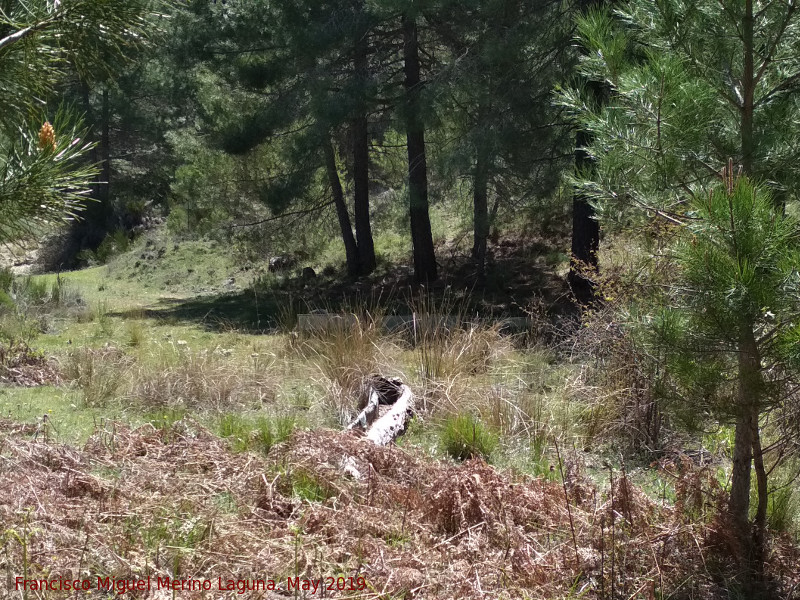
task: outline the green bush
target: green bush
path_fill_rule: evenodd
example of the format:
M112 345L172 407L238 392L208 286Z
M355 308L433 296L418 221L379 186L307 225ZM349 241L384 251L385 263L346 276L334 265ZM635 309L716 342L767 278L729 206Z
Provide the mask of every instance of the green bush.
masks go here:
M13 311L15 305L14 301L8 293L0 288L0 314L6 312Z
M39 305L45 303L49 297L47 282L43 279L26 276L14 280L14 290L17 296L17 304Z
M473 415L469 413L462 413L447 418L443 424L440 434L440 442L442 450L453 459L461 461L479 457L488 461L496 448L499 440L497 434L483 424Z

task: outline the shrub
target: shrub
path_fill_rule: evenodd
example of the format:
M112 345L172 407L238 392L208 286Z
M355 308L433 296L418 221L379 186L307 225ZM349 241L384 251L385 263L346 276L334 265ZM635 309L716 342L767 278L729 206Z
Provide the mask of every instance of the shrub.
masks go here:
M17 305L36 305L45 303L48 298L48 287L46 281L29 276L14 279L13 291L16 293Z
M113 257L117 255L125 252L129 249L130 241L127 232L123 229L117 229L106 236L100 244L94 254L97 260L101 263L105 263Z

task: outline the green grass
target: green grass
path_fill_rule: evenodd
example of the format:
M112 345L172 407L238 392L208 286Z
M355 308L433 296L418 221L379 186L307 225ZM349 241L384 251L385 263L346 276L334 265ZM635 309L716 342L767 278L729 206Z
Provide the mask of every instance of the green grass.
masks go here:
M48 434L53 442L81 445L85 441L104 420L119 419L123 420L127 418L125 411L116 407L97 408L85 406L78 391L48 386L28 388L6 386L0 388L0 415L21 423L39 423L44 415L48 415L51 426Z
M255 451L267 454L275 444L285 441L299 425L298 418L286 415L280 416L271 419L263 416L251 417L237 413L228 413L220 416L217 425L216 430L220 436L229 440L234 451L238 452Z
M320 480L313 474L301 469L292 472L289 476L291 480L292 492L295 497L311 502L323 502L327 499L336 495L336 493L327 482Z
M499 436L476 418L473 414L462 413L446 418L441 427L440 440L443 452L455 460L463 461L473 458L481 458L487 461L491 458L499 443Z

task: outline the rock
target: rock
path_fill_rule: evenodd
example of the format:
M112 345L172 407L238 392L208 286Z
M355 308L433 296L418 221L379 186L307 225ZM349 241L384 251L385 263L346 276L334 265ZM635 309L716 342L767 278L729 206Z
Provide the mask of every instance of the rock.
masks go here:
M288 270L296 266L296 260L293 256L286 254L288 255L280 255L270 258L269 263L269 272L280 272Z

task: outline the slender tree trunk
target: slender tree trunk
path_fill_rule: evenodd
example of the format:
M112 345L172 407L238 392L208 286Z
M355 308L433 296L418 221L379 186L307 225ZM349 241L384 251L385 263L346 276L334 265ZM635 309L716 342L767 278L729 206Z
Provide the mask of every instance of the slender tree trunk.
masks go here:
M572 221L571 260L568 282L577 301L583 305L591 304L595 297L595 285L592 280L593 273L597 271L600 230L595 216L595 212L586 195L576 190L573 192ZM582 149L590 144L593 138L589 131L579 130L576 135L576 145L574 161L576 171L583 172L593 170L594 164L589 155ZM588 94L597 105L605 104L609 91L602 82L588 81L584 83ZM614 0L584 0L578 4L583 12L614 4Z
M751 476L751 463L756 449L757 462L761 464L761 473L759 477L759 511L763 511L762 521L766 519L766 477L760 450L759 421L759 408L763 385L760 362L760 356L752 324L748 322L743 324L740 330L738 352L737 415L733 454L733 467L729 505L729 510L738 539L745 554L743 558L749 579L748 585L756 583L755 579L763 570L763 538L759 535L754 539L751 534L749 519Z
M739 407L736 422L734 444L732 482L729 503L729 510L737 530L737 534L741 540L747 537L750 488L753 437L752 416L751 411L746 407Z
M571 266L568 278L570 286L578 302L585 305L593 302L595 285L592 280L592 273L597 270L598 265L599 233L599 224L595 217L595 212L585 194L575 191L573 197L573 219L571 249ZM575 164L578 171L592 168L593 164L591 159L582 148L591 141L591 134L581 129L576 136Z
M104 203L108 203L110 196L111 170L110 145L110 112L109 93L107 87L102 92L102 113L101 134L100 148L101 156L101 178L99 200Z
M89 86L85 81L81 81L81 96L86 123L88 127L87 135L90 140L95 141L95 116L92 107L90 97L91 90ZM89 152L89 159L92 164L99 164L99 159L97 145L93 145ZM99 194L98 189L99 186L95 185L92 191L92 197L97 199Z
M365 31L355 42L355 55L354 64L359 96L356 115L353 121L353 166L354 188L354 209L355 225L360 261L361 274L368 274L375 270L376 262L370 219L369 180L369 140L366 96L366 87L368 80L368 42Z
M437 279L437 267L430 223L425 142L425 131L420 112L421 83L417 25L415 16L406 15L403 19L404 49L404 64L406 99L406 124L409 178L410 215L415 277L419 282L431 282Z
M585 194L575 190L573 194L572 236L571 243L571 266L568 278L569 284L577 301L585 306L594 301L595 285L592 280L592 274L598 269L599 224L595 217L595 212ZM591 144L592 136L588 131L579 130L576 136L575 167L578 172L590 171L593 167L593 161L583 148ZM598 103L606 96L602 84L598 82L588 82L587 89Z
M768 498L768 488L767 473L764 464L760 435L758 419L753 420L753 463L756 476L758 501L754 524L759 533L763 535L766 526Z
M89 153L89 160L92 165L99 165L100 169L91 188L91 196L86 203L80 218L73 223L70 234L74 244L73 256L65 257L65 264L69 264L79 249L96 249L103 240L107 232L111 214L110 205L108 201L108 187L106 183L110 168L110 109L107 92L103 93L99 114L93 110L91 99L91 89L86 81L81 81L81 95L88 128L87 138L96 143Z
M754 62L754 27L753 4L752 0L745 0L745 12L742 25L742 34L744 55L743 59L744 65L742 77L741 135L741 149L743 174L750 176L753 174L753 168L755 148L754 135L754 107L755 85Z
M360 275L360 266L358 246L352 230L351 224L337 167L334 149L329 139L323 143L323 150L325 155L326 169L340 227L343 242L345 247L347 268L348 274L353 277Z
M490 219L488 205L488 153L483 145L477 149L475 169L473 179L474 242L472 252L472 256L475 261L479 278L482 279L485 273L488 237L490 232Z

